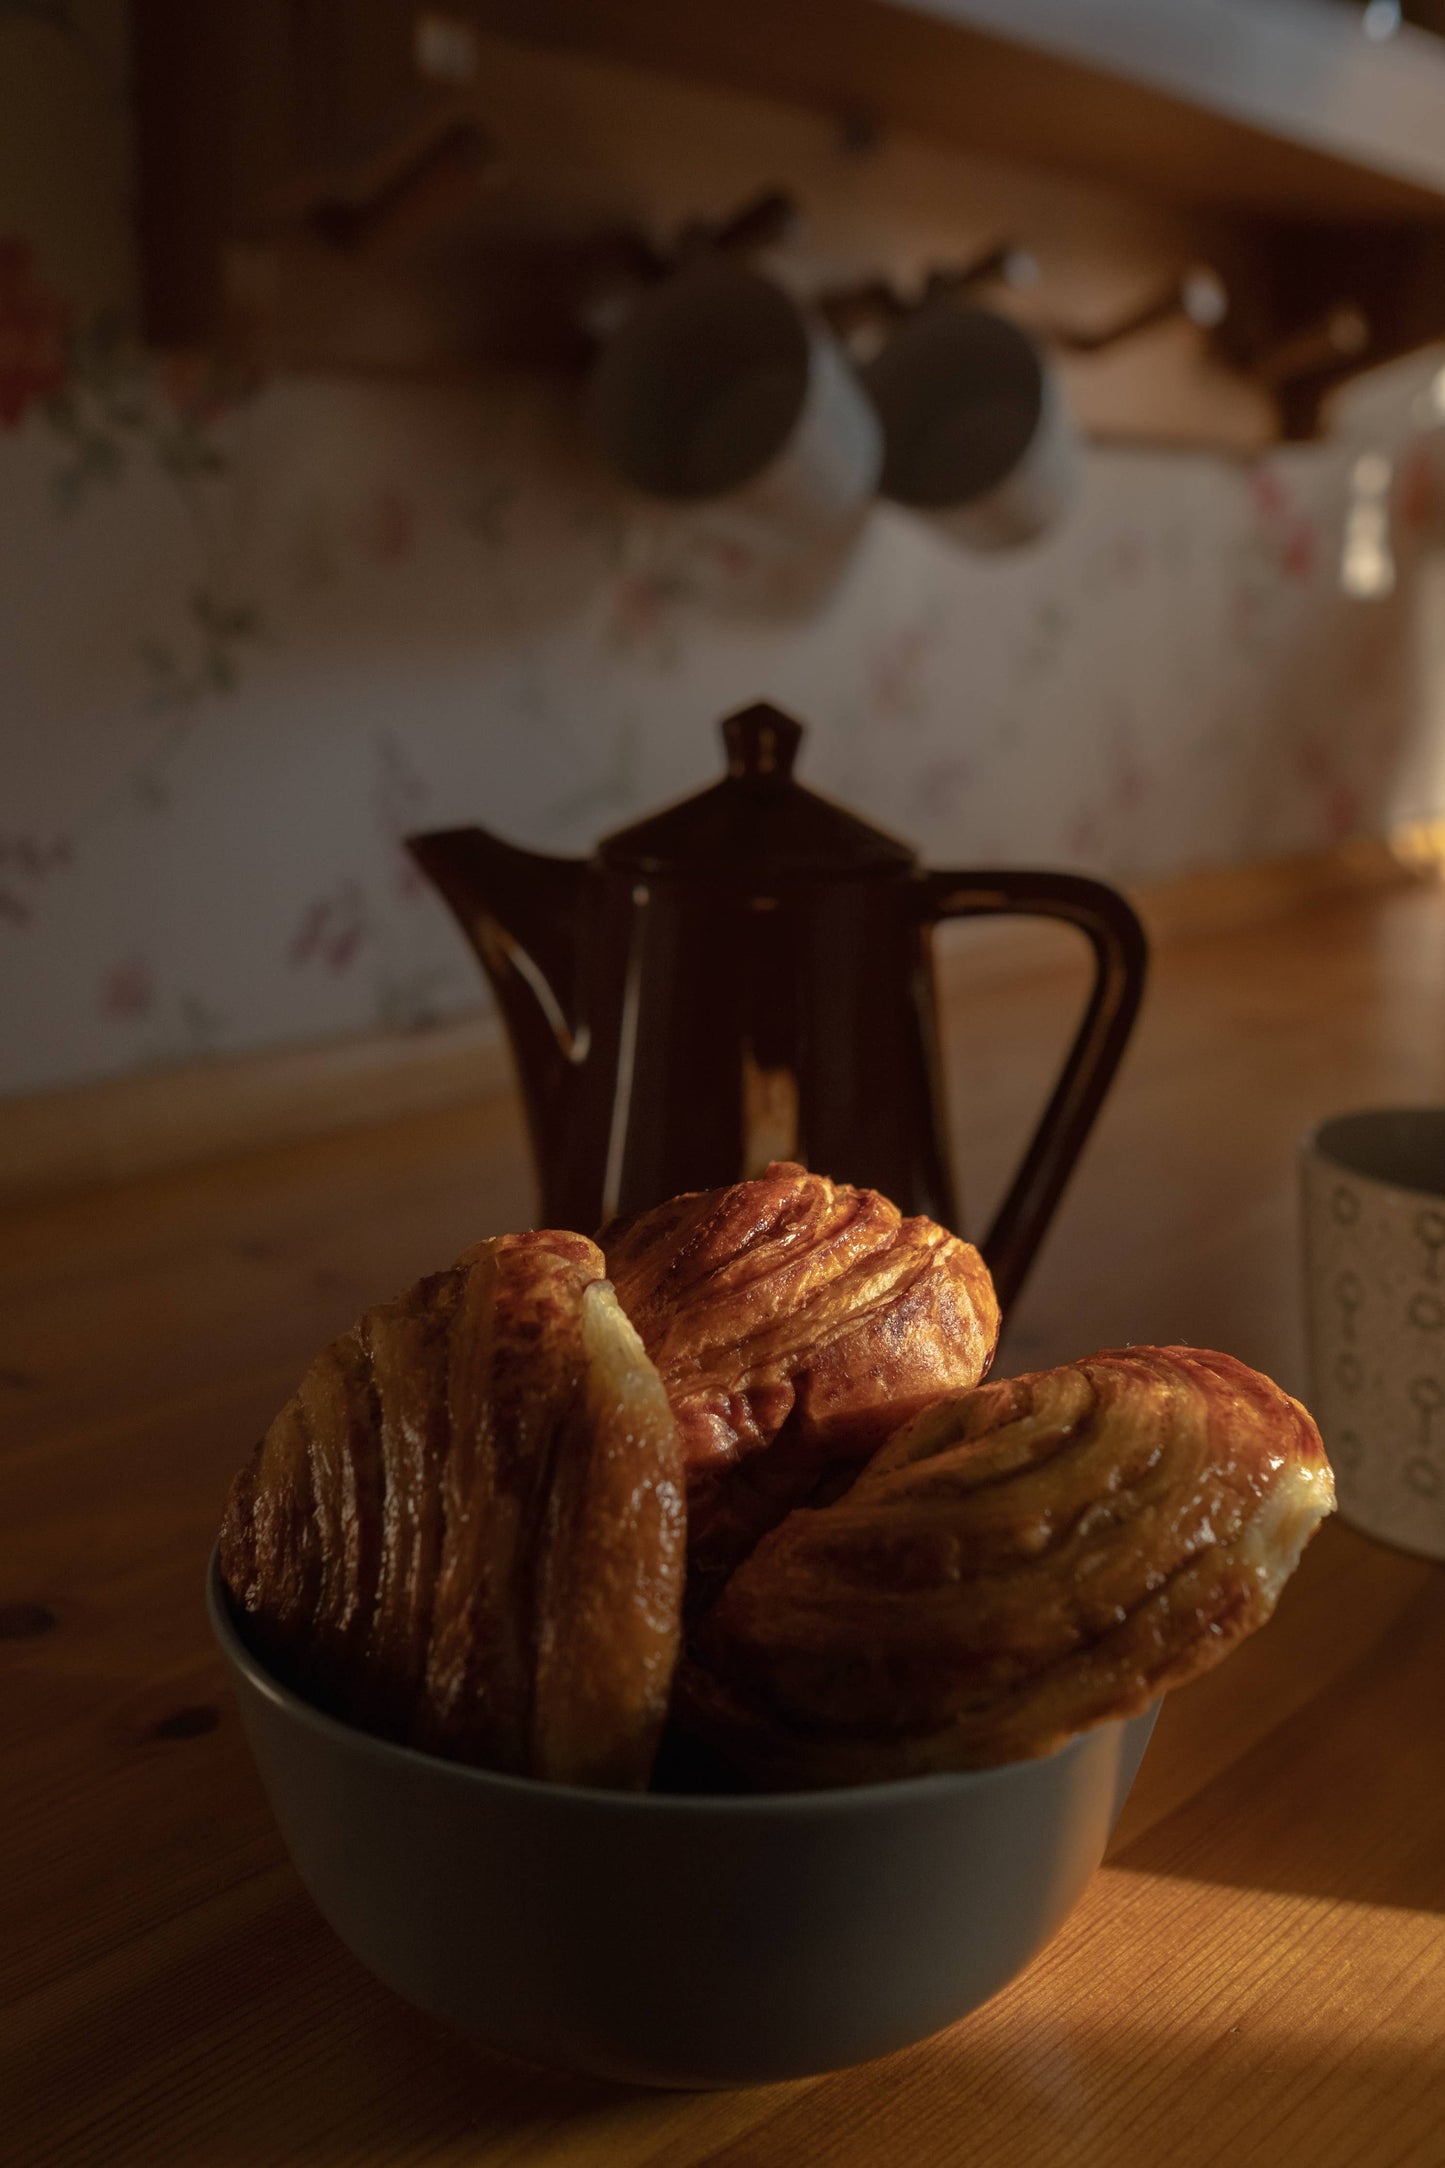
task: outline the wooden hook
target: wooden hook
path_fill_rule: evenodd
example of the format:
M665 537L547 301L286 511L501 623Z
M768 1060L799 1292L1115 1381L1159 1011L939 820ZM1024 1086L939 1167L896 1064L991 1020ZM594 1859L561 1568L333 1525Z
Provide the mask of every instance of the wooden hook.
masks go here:
M692 221L679 235L675 253L679 261L708 251L742 257L795 240L802 221L796 201L783 189L770 189L747 201L740 209L721 222Z
M346 188L337 187L312 203L307 222L328 245L345 250L365 250L395 239L403 232L424 229L468 198L492 164L495 151L486 130L471 116L452 117L409 145L384 171L370 170Z
M1353 303L1339 302L1284 337L1252 361L1252 374L1265 385L1276 390L1304 377L1336 371L1358 360L1372 345L1372 327L1363 310Z
M577 307L578 318L592 340L602 342L618 329L641 293L682 265L717 253L741 259L794 237L802 220L797 204L785 191L773 188L748 201L722 222L693 221L681 231L671 251L661 251L634 230L599 234L587 249L588 262Z
M820 296L817 307L836 335L845 339L863 332L883 332L919 308L994 283L1020 290L1037 282L1038 264L1031 254L1009 240L993 244L975 259L957 267L937 267L929 271L918 299L910 303L888 280L877 278Z
M1054 346L1079 355L1097 354L1167 322L1182 318L1203 329L1214 329L1228 315L1228 293L1220 276L1209 266L1195 264L1155 295L1105 326L1092 330L1066 326L1048 326L1043 335Z
M818 296L816 308L836 337L846 340L860 332L882 332L911 314L910 306L885 279L878 278Z
M923 293L923 302L967 292L980 286L997 283L1014 290L1023 290L1037 284L1039 276L1038 262L1030 252L1011 242L999 242L972 261L956 269L934 269L928 274Z

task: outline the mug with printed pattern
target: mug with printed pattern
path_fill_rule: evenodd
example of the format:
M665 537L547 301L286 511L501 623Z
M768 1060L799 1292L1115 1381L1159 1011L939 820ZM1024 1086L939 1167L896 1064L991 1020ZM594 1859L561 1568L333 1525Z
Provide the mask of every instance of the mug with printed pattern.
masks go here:
M1312 1381L1311 1404L1335 1470L1340 1514L1360 1529L1418 1554L1445 1559L1445 1107L1364 1110L1327 1119L1306 1136L1301 1150L1304 1295Z

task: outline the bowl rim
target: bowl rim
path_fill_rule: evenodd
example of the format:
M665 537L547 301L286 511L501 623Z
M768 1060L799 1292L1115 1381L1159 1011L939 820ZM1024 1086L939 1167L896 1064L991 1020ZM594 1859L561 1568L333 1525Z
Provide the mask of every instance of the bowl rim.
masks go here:
M1073 1734L1049 1754L971 1770L939 1771L857 1785L751 1794L635 1792L549 1781L470 1765L388 1739L331 1715L285 1685L258 1660L240 1637L221 1572L219 1539L211 1551L206 1574L205 1602L212 1632L230 1668L272 1706L321 1737L376 1761L445 1771L450 1779L485 1792L499 1792L533 1800L553 1811L606 1809L618 1814L700 1820L724 1814L760 1819L814 1815L832 1817L985 1790L1026 1780L1027 1774L1079 1753L1096 1731L1153 1717L1159 1701L1134 1715L1108 1719Z

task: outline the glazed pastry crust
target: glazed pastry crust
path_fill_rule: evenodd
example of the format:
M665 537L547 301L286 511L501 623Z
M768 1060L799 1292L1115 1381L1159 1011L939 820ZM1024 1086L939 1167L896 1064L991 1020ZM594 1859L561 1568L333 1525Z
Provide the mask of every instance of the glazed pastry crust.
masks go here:
M581 1235L539 1231L485 1242L396 1301L374 1309L317 1358L230 1491L221 1536L221 1570L247 1639L264 1662L311 1699L365 1728L466 1762L580 1783L643 1787L649 1774L677 1653L686 1545L680 1443L662 1385L607 1283L600 1251Z
M1314 1528L1333 1505L1333 1480L1316 1427L1304 1409L1270 1381L1224 1354L1178 1347L1125 1349L947 1398L899 1432L836 1504L793 1513L735 1574L699 1629L680 1673L677 1706L683 1725L766 1787L834 1785L1006 1762L1047 1754L1085 1726L1142 1712L1163 1692L1212 1666L1266 1619Z
M620 1299L664 1381L678 1422L687 1464L691 1593L709 1596L758 1539L834 1471L852 1472L904 1420L943 1394L975 1385L987 1370L997 1339L1000 1313L987 1270L977 1250L925 1217L906 1218L878 1193L842 1185L783 1161L755 1180L685 1196L605 1228L599 1236Z

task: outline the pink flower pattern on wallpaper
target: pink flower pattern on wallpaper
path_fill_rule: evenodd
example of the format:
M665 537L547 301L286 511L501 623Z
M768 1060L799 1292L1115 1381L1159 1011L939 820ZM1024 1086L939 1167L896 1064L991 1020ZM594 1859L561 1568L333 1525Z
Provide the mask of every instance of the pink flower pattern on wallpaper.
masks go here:
M171 802L167 770L206 701L236 688L243 649L261 632L255 603L226 591L225 538L203 493L229 472L216 427L260 386L254 376L208 355L150 357L115 315L102 313L80 322L67 300L49 285L26 241L0 237L0 427L13 430L33 407L65 454L51 476L54 501L63 513L78 513L98 487L119 488L134 457L144 456L177 493L195 536L198 575L186 602L187 639L140 631L135 646L148 678L143 707L163 722L148 751L134 766L129 784L137 802L155 811ZM32 903L0 860L0 924L26 926L33 916ZM21 862L19 872L34 881L37 868Z
M315 896L305 907L289 944L288 956L293 969L316 963L334 976L347 972L370 936L365 892L356 880L347 880L330 892Z
M58 509L76 511L98 487L117 487L134 463L141 460L163 475L181 497L204 548L207 524L198 489L224 479L231 470L220 426L258 393L260 382L253 374L209 357L154 357L143 349L126 323L113 313L101 312L76 323L67 345L64 369L39 410L66 455L53 474L52 490Z
M929 761L920 771L911 793L909 810L912 820L917 822L951 812L959 808L977 784L978 770L975 761L965 754L957 753Z
M1333 784L1325 796L1323 811L1325 831L1330 842L1340 843L1359 833L1364 826L1365 804L1361 791L1351 783L1342 779Z
M930 707L929 667L941 650L946 630L944 605L936 599L921 613L886 631L867 657L866 674L871 710L884 722L907 723L926 717Z
M66 834L45 838L29 833L0 834L0 922L16 928L29 926L34 918L37 892L48 880L72 867L75 855L74 840Z
M360 505L355 518L355 533L361 553L376 565L387 566L402 563L412 555L416 543L418 523L418 507L409 492L396 483L386 482L377 486Z
M1116 812L1128 816L1139 815L1149 797L1153 781L1150 769L1141 757L1131 732L1122 728L1114 738L1108 768L1108 790L1111 803Z
M1367 809L1363 792L1344 770L1341 751L1320 729L1309 731L1296 748L1295 765L1300 784L1309 792L1319 810L1319 825L1323 840L1335 845L1360 832L1365 824Z
M378 828L392 855L392 886L397 896L413 902L426 893L426 884L405 846L406 836L423 828L431 793L426 780L393 731L382 732L375 743L374 803Z
M1085 809L1072 816L1065 831L1065 841L1071 856L1085 863L1091 863L1098 857L1104 834L1103 824L1097 810Z
M0 428L17 428L31 406L58 391L66 376L72 315L68 302L39 274L32 251L26 242L14 235L0 238Z
M150 1017L156 1008L157 990L153 970L145 957L133 953L118 960L105 975L100 990L101 1011L108 1019L121 1023L133 1023Z
M1312 518L1298 506L1289 488L1276 468L1267 464L1254 469L1251 486L1259 536L1272 557L1276 568L1290 580L1307 581L1313 577L1318 560L1318 539Z
M1404 463L1397 488L1396 508L1402 527L1418 535L1426 533L1436 526L1445 510L1445 479L1442 475L1442 455L1439 433L1434 438L1417 443L1411 450Z
M687 600L688 588L678 571L645 569L625 571L617 578L611 592L604 634L606 645L617 654L650 662L655 666L671 667L680 654L680 636L676 614L677 605Z
M39 412L66 455L51 477L54 502L63 513L79 513L97 487L119 488L136 456L144 457L176 493L194 537L198 573L186 601L187 637L140 632L135 647L149 680L144 707L166 720L150 751L134 768L130 784L138 801L156 811L170 802L166 769L208 699L236 689L243 651L262 631L256 603L229 590L226 533L206 495L231 469L217 427L261 388L255 375L207 355L150 357L116 318L103 313L72 327L72 311L57 302L18 307L15 292L47 294L23 245L0 242L0 403L40 397ZM48 345L23 327L40 314L52 327ZM11 364L28 355L31 363L17 375Z
M174 415L183 422L203 429L222 420L236 399L239 386L235 373L223 371L213 356L190 350L166 354L159 361L160 383L163 396ZM248 388L256 388L248 378Z

